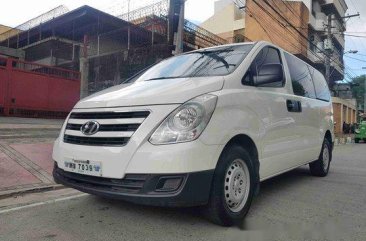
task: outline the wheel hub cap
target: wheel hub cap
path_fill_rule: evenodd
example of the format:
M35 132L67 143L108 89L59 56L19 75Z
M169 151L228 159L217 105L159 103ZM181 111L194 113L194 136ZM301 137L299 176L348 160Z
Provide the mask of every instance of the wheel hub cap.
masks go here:
M235 212L239 212L243 208L245 204L249 194L250 184L250 180L249 171L244 161L240 159L235 159L229 167L226 172L224 190L225 188L225 200L228 207L231 211Z

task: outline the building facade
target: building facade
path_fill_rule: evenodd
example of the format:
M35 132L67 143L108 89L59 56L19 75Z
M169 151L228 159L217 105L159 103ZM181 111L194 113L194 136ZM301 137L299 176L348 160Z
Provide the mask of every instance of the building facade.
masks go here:
M222 0L214 2L214 15L202 23L200 26L208 30L224 39L230 43L237 42L242 42L246 41L245 36L245 13L238 8L233 2L232 0Z
M344 20L347 6L344 0L270 0L266 1L252 0L248 0L244 1L245 7L239 10L238 6L231 1L224 0L215 1L215 12L213 16L202 23L201 26L231 42L238 42L239 38L234 37L239 33L244 35L241 39L244 41L254 41L265 40L271 42L292 53L315 67L325 74L325 61L326 57L325 52L329 48L332 53L331 60L330 80L331 84L344 78L344 71L343 56L345 44L344 36L342 33L346 30ZM328 44L326 31L328 14L331 16L331 29L332 41Z
M131 11L127 14L113 15L88 6L84 6L68 12L62 8L57 8L29 22L35 24L22 24L20 28L6 29L4 33L0 33L0 56L22 59L28 62L55 67L58 67L81 72L82 96L119 84L137 72L164 58L171 56L175 45L174 41L179 18L178 14L181 1L175 0L162 0L153 4ZM185 19L184 26L183 47L184 51L224 44L225 40Z
M349 100L336 97L332 97L333 111L334 109L335 134L338 135L345 134L343 128L344 124L348 125L352 125L356 123L357 123L357 117L358 113L356 109L356 103L355 99L349 99Z

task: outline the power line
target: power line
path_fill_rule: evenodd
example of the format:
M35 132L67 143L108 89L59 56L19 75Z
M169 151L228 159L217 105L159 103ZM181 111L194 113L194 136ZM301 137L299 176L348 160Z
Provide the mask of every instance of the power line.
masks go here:
M272 32L273 34L274 35L278 37L282 40L283 39L283 35L280 35L279 32L274 29L276 25L273 25L268 19L264 18L262 18L262 22L267 23L268 30ZM278 21L274 16L261 6L259 6L262 10L266 12L273 20L278 22ZM300 52L301 52L301 49L296 45L290 42L289 42L294 48ZM251 14L249 11L250 16L251 16L254 18L255 13L251 11ZM283 23L279 23L282 27L281 29L285 29ZM287 30L291 35L291 36L295 38L292 33L288 30ZM258 17L262 17L264 15L258 15ZM250 11L248 7L246 9Z
M362 38L366 38L365 34L364 36L359 35L347 34L343 34L346 36L353 37Z
M355 53L355 55L364 56L366 57L366 55L357 53Z
M321 52L324 53L319 47L309 41L308 37L304 36L301 32L299 32L295 26L286 19L283 16L283 14L281 10L278 11L271 6L268 2L265 2L273 11L283 19L284 19L288 26L291 26L300 36L306 40ZM256 1L254 0L254 3L265 12L274 20L279 23L280 26L285 27L287 26L282 22L280 22L278 18L274 17L271 13L260 4ZM249 15L250 13L252 18L253 17L258 24L264 29L266 34L271 40L273 42L270 35L269 34L263 27L263 26L258 19L254 17L255 14L251 11L249 9L247 5L246 9ZM331 62L335 63L338 66L343 69L344 69L346 75L348 75L351 80L354 76L348 72L345 66L341 63L334 61L337 59L333 59ZM279 36L279 33L274 30L273 28L273 24L271 25L267 25L269 30L273 30L271 32L278 37L278 36L282 39L283 39L283 35ZM308 50L313 53L317 58L321 60L322 58L315 52L310 49ZM288 4L285 4L286 8L290 10L294 15L297 15L289 6ZM287 33L288 31L292 37L297 38L297 37L298 36L294 37L294 32L287 29ZM308 49L308 45L306 45L302 42L300 42L300 45L306 49ZM299 48L299 46L292 44L293 47L301 52L301 48ZM262 22L266 22L265 18ZM278 5L277 8L279 8Z
M279 16L290 26L303 38L317 49L319 50L319 52L323 53L326 55L327 55L325 52L316 45L310 41L309 40L307 36L306 36L302 33L291 23L283 16L284 14L279 10L278 12L268 1L264 1L264 3L268 6ZM262 7L264 6L260 6L256 0L253 0L261 9L265 11L269 14L271 14ZM340 63L338 63L333 60L333 62L341 68L343 69L345 67ZM321 59L317 53L313 52L315 51L309 50L320 59ZM282 25L284 24L280 22L279 22L277 18L273 18ZM292 12L294 12L289 9L287 4L285 4L286 7ZM303 47L308 48L307 44L305 47L303 44ZM277 8L279 8L278 5Z
M345 57L353 59L361 62L365 62L366 64L366 60L364 60L356 58L349 56L345 55Z

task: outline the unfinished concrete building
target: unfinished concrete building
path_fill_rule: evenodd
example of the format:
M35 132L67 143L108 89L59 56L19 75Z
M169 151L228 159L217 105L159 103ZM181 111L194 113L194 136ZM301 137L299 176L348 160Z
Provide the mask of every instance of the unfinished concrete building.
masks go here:
M72 11L67 11L59 8L57 16L38 23L26 28L19 29L16 33L9 36L0 35L0 46L17 51L22 51L25 60L41 64L60 67L81 72L81 85L82 96L120 83L138 71L152 64L161 59L171 56L174 45L173 39L178 25L179 9L181 1L175 0L165 0L131 12L114 16L85 5ZM227 43L225 40L198 26L186 20L184 24L184 51Z

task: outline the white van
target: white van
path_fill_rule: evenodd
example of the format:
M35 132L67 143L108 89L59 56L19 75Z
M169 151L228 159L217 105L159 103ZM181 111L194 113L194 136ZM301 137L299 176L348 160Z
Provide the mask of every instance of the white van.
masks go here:
M190 52L166 59L134 76L123 84L109 88L79 101L67 118L59 136L54 145L53 154L55 165L53 174L56 182L92 194L149 205L170 206L205 206L210 217L216 224L231 225L243 218L248 211L254 195L258 192L260 182L305 164L310 164L310 173L316 176L326 176L329 170L334 140L332 106L328 86L322 74L298 58L267 42L257 42L225 45Z

